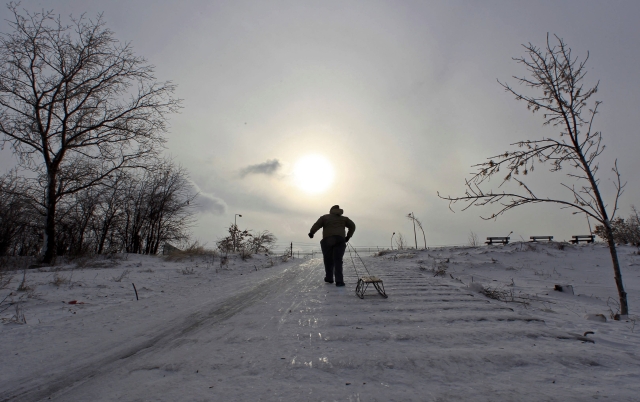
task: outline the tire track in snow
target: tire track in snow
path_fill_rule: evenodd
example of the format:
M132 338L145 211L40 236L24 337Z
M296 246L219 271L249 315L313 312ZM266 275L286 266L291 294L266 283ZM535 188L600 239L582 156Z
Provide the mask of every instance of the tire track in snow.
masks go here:
M0 402L17 401L31 401L54 397L94 379L103 373L111 371L124 364L127 359L149 353L155 350L170 347L173 342L179 344L180 338L224 321L230 318L268 296L286 290L294 285L292 284L305 267L304 262L296 266L288 268L277 275L262 281L252 287L213 305L207 311L194 313L178 324L145 341L139 342L132 346L89 363L80 365L74 368L65 368L65 373L61 375L40 372L32 374L32 380L28 380L12 390L1 396ZM306 267L309 272L311 267L307 263ZM48 378L44 383L41 378Z

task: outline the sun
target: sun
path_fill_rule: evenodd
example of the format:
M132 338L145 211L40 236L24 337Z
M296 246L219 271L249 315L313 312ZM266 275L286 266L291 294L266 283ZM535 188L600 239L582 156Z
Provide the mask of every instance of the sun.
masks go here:
M324 192L330 187L333 182L335 173L332 164L324 157L320 155L308 155L299 159L295 164L293 170L293 175L294 183L302 190L308 193L312 194Z

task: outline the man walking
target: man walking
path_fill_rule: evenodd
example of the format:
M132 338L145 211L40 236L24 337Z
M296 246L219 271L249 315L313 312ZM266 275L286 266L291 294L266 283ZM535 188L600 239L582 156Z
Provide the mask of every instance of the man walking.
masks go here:
M346 244L353 235L356 228L354 222L347 217L343 216L343 210L339 208L339 205L335 205L330 208L330 213L320 217L312 227L308 235L312 239L314 235L321 227L323 230L323 238L320 243L324 261L325 269L325 282L332 283L335 275L336 286L345 286L343 276L343 258L346 248ZM348 232L345 239L345 228L347 228Z

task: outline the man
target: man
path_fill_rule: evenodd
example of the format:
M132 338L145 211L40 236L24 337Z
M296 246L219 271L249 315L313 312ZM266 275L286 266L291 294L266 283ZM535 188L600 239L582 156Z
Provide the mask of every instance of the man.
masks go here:
M330 284L333 283L335 273L335 278L336 286L345 286L343 276L343 258L346 248L346 244L354 234L356 224L347 217L343 216L343 210L339 208L339 205L335 205L330 208L330 213L320 217L312 227L308 235L311 239L319 229L323 227L323 238L320 243L323 255L326 275L324 281ZM348 232L345 239L345 228L347 228Z

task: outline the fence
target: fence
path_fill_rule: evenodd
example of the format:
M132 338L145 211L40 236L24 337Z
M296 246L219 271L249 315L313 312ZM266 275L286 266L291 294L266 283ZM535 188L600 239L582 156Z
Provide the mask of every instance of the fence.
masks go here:
M271 251L272 254L284 255L285 254L293 256L295 258L305 258L309 257L314 258L323 256L321 250L317 243L301 242L291 242L289 243L278 243ZM382 251L389 251L391 247L379 246L352 246L358 253L376 253ZM431 249L445 247L465 247L469 244L445 244L443 245L428 245L426 249ZM415 248L405 248L404 251L415 250ZM394 248L394 252L398 249Z

